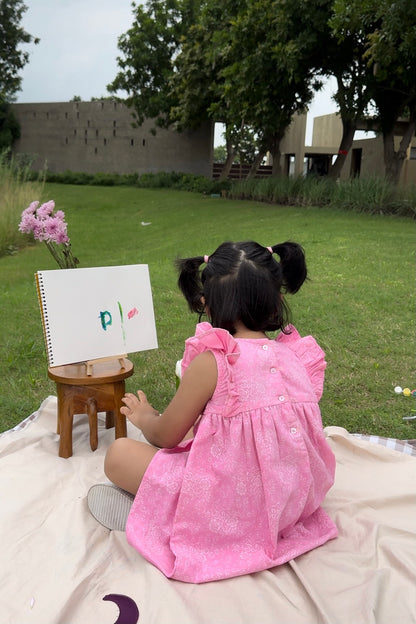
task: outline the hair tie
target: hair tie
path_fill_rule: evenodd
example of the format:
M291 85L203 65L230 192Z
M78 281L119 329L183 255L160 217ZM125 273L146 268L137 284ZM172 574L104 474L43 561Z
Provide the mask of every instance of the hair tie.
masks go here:
M209 260L209 256L208 255L204 255L204 262L207 264Z
M273 247L269 246L267 248L270 253L272 254L274 253L272 248Z

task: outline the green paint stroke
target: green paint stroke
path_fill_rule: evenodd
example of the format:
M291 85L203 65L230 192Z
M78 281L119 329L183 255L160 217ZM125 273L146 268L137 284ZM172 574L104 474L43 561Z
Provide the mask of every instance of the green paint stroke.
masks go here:
M112 317L109 311L101 311L100 314L101 325L103 330L105 331L107 330L107 326L112 324Z
M118 303L119 312L121 320L121 325L123 337L123 341L125 342L126 340L124 324L123 311L120 301L116 302Z

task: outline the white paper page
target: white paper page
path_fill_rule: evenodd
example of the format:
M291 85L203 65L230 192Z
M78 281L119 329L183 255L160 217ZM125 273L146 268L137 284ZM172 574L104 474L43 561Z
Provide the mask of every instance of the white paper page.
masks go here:
M92 359L157 348L157 339L149 274L148 265L126 265L118 266L41 271L37 273L43 293L45 323L48 327L50 348L48 358L50 367Z

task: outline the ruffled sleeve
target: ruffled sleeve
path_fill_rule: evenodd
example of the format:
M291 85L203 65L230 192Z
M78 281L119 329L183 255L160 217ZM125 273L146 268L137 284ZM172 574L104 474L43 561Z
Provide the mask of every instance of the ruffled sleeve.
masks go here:
M325 354L314 338L310 335L302 337L293 325L290 325L284 330L291 333L280 333L276 339L280 344L284 344L296 354L303 364L311 381L318 402L323 394L324 375L326 367Z
M233 365L239 356L239 351L237 342L226 330L212 327L210 323L206 322L197 324L194 336L186 340L184 354L181 365L182 375L193 359L199 354L206 351L210 351L223 353L227 358L229 364Z

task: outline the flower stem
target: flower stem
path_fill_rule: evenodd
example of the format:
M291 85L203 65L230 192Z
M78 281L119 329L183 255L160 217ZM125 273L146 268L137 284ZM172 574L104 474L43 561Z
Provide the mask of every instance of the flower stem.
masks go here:
M73 256L70 244L65 244L62 249L56 245L53 241L44 241L48 249L60 268L62 269L71 268L76 268L77 264L79 263L78 259Z

